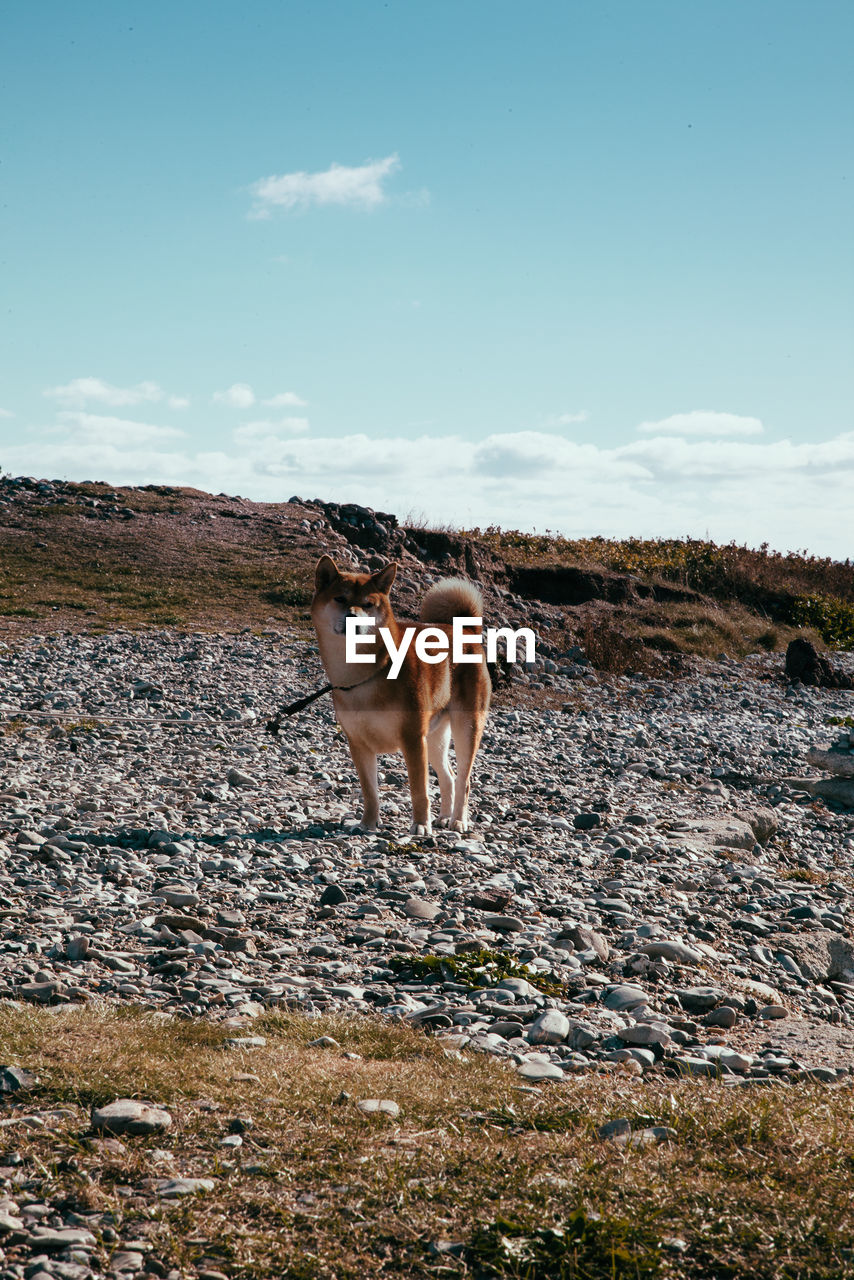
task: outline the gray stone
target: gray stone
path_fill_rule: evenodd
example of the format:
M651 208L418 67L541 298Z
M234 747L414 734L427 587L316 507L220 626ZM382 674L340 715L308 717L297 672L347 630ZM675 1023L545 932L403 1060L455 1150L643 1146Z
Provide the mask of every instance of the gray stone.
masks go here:
M534 1083L549 1081L563 1080L565 1075L562 1069L549 1061L538 1059L533 1060L527 1059L517 1069L519 1075L524 1079Z
M610 946L604 937L597 931L584 924L578 924L560 930L559 938L567 938L578 950L593 950L600 962L606 963L610 956Z
M31 1092L38 1087L38 1077L31 1072L16 1066L0 1066L0 1095L14 1095Z
M215 1180L203 1178L178 1178L158 1179L155 1183L155 1187L159 1195L164 1198L175 1198L214 1190Z
M703 1018L703 1025L728 1029L732 1027L736 1024L738 1017L737 1011L729 1005L722 1005L709 1011Z
M841 778L854 778L854 754L847 750L843 751L827 748L813 747L808 750L806 758L807 762L818 767L827 772Z
M835 777L817 781L811 786L811 791L815 796L838 803L848 808L854 808L854 779L848 778Z
M669 1028L661 1024L642 1022L618 1029L617 1034L625 1044L639 1046L659 1045L665 1047L672 1043Z
M675 963L696 965L707 959L702 953L686 944L675 940L655 939L638 946L638 951L652 958L661 958Z
M534 1044L558 1044L564 1041L569 1034L571 1025L569 1019L558 1010L550 1009L541 1014L528 1028L528 1040Z
M87 1230L75 1229L56 1229L36 1227L30 1231L28 1242L31 1247L41 1251L52 1252L72 1248L76 1248L90 1250L95 1248L97 1244L95 1236Z
M382 1114L392 1119L398 1118L400 1111L399 1104L389 1099L374 1099L358 1099L355 1105L359 1111L366 1115Z
M95 1131L117 1134L141 1135L164 1131L171 1126L172 1118L168 1111L153 1104L131 1099L119 1099L111 1103L93 1110L91 1116L92 1126Z
M437 903L411 896L403 905L404 914L410 918L419 920L434 921L441 913L441 908Z
M648 1003L649 997L645 990L637 986L623 984L619 984L607 990L603 1002L606 1008L620 1012L628 1011Z
M682 1007L689 1013L700 1014L707 1012L725 1000L725 993L719 988L711 986L697 986L695 987L678 989L676 993Z
M517 932L523 930L525 926L524 921L514 916L499 914L485 914L482 919L484 927L492 930L496 932Z
M319 906L334 906L342 904L348 900L346 892L337 884L332 883L326 887L320 897L318 903Z

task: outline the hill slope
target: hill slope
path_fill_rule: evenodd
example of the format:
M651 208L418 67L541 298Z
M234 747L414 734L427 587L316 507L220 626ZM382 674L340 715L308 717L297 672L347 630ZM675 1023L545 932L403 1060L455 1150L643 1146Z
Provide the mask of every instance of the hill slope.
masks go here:
M207 630L306 624L314 562L326 550L348 568L369 569L392 557L403 565L394 597L401 616L412 615L423 588L436 574L461 573L475 578L484 590L488 621L536 626L541 654L558 656L580 640L598 665L620 670L651 663L678 666L682 656L780 649L800 626L835 648L854 648L854 564L690 540L577 540L491 529L462 532L399 525L396 516L353 505L296 499L281 503L255 503L238 497L167 486L121 487L2 477L0 489L0 636L46 631L158 626Z

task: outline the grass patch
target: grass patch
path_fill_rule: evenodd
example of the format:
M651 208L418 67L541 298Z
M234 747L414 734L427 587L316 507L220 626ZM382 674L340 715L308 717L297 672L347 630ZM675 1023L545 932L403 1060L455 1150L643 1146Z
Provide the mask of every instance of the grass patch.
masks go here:
M515 1072L482 1055L447 1054L437 1040L385 1020L337 1016L309 1020L281 1012L266 1016L247 1028L267 1041L253 1051L226 1048L226 1039L242 1032L201 1021L164 1019L140 1011L93 1008L44 1010L0 1005L2 1059L37 1072L41 1085L25 1102L1 1104L8 1117L61 1109L42 1130L15 1125L0 1131L0 1169L4 1150L19 1154L14 1183L0 1188L22 1202L42 1201L73 1211L96 1236L101 1269L123 1242L142 1238L163 1268L213 1268L241 1280L365 1280L372 1277L501 1276L520 1280L739 1277L761 1280L833 1280L854 1275L854 1126L849 1091L808 1085L754 1092L727 1089L708 1081L626 1082L618 1076L575 1076L551 1088L520 1088ZM174 1124L156 1137L126 1138L108 1150L89 1135L88 1108L120 1096L144 1097L169 1107ZM677 1138L658 1147L622 1148L597 1138L597 1126L621 1116L636 1129L655 1123L674 1128ZM210 1177L214 1189L178 1203L157 1198L154 1177ZM362 1115L354 1102L367 1097L394 1099L401 1109L398 1119ZM234 1116L242 1117L243 1145L235 1151L220 1146ZM339 1047L314 1049L310 1042L323 1034L334 1037ZM25 1256L21 1246L6 1242L7 1264Z
M477 1230L466 1251L467 1261L486 1268L489 1275L524 1278L528 1280L585 1280L589 1277L611 1277L615 1280L652 1280L661 1275L661 1251L657 1233L630 1220L604 1216L580 1206L557 1227L545 1228L501 1219Z
M509 954L488 949L480 949L453 956L427 954L416 957L394 956L389 959L389 966L396 973L413 981L457 982L475 989L490 987L507 978L522 978L546 994L555 995L564 993L565 985L553 975L518 963Z
M310 605L314 595L312 583L305 580L298 580L294 575L289 575L285 579L269 590L262 592L262 598L271 604L280 606L306 608Z
M283 545L279 524L258 516L251 522L252 536L247 538L247 520L208 519L210 514L232 514L233 500L164 486L151 490L111 490L106 485L77 485L74 493L137 511L137 520L95 519L76 503L54 503L21 512L24 522L8 535L0 528L0 616L58 626L80 627L82 621L97 629L152 626L215 631L223 626L264 625L272 614L303 626L306 603L311 599L314 546ZM283 552L288 570L282 575Z
M805 867L796 867L779 871L780 878L792 881L811 884L822 885L828 883L829 877L826 873L815 871Z
M579 1076L547 1089L520 1088L515 1072L482 1055L447 1054L437 1040L385 1020L337 1016L309 1020L280 1012L257 1020L247 1031L267 1037L265 1046L251 1051L225 1047L235 1030L200 1021L164 1019L139 1011L92 1008L41 1010L11 1005L0 1006L2 1059L34 1070L41 1081L34 1096L1 1107L9 1117L61 1109L42 1130L15 1125L0 1131L0 1169L4 1150L19 1154L14 1183L0 1188L21 1202L42 1201L73 1211L98 1240L98 1262L107 1271L112 1251L141 1238L164 1269L218 1269L240 1280L365 1280L372 1277L499 1276L521 1280L755 1277L759 1280L833 1280L854 1275L854 1126L849 1091L806 1085L755 1092L729 1090L708 1081L627 1082L619 1076ZM119 1096L145 1097L169 1107L174 1124L156 1137L126 1138L108 1150L89 1135L89 1108ZM622 1148L597 1138L597 1126L621 1116L636 1129L659 1123L676 1130L676 1139L658 1147ZM179 1203L157 1198L155 1177L210 1177L214 1189ZM400 1117L363 1116L354 1102L367 1097L394 1099ZM243 1145L235 1151L220 1146L234 1116L242 1117ZM339 1048L313 1048L310 1042L323 1034L336 1038ZM26 1254L6 1240L7 1264Z

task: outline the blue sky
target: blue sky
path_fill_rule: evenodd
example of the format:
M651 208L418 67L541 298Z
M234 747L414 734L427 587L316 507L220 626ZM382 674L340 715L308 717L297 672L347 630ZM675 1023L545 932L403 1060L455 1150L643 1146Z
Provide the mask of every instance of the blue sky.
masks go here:
M0 396L0 466L13 472L133 483L176 482L268 500L298 494L350 500L439 521L559 529L570 534L704 535L842 556L854 553L852 377L852 5L848 2L637 0L512 4L498 0L147 4L10 0L3 23L3 347L7 357Z

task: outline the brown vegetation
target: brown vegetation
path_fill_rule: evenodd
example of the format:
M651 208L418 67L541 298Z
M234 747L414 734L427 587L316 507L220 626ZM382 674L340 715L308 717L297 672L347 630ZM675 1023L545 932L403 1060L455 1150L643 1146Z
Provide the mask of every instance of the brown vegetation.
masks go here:
M37 1011L7 1006L0 1011L0 1035L6 1060L25 1065L41 1077L40 1092L12 1113L65 1109L43 1130L14 1125L3 1139L23 1156L27 1199L56 1202L87 1217L106 1268L116 1238L141 1239L163 1267L208 1267L241 1279L502 1276L531 1280L752 1277L758 1280L827 1280L854 1275L854 1214L850 1192L854 1161L854 1130L849 1091L810 1085L764 1090L728 1089L716 1081L638 1081L621 1075L579 1076L553 1087L524 1088L513 1070L486 1057L449 1055L425 1034L376 1020L271 1014L250 1028L266 1037L266 1046L249 1051L225 1047L233 1029L124 1011ZM109 1148L87 1136L89 1108L121 1096L139 1096L169 1106L175 1123L157 1138L127 1138ZM673 1132L660 1143L622 1146L598 1137L599 1125L623 1117L636 1132L657 1124ZM172 1176L211 1177L214 1189L176 1202L158 1198L152 1180ZM355 1102L370 1097L397 1101L400 1117L362 1115ZM237 1152L220 1146L233 1118L241 1117L244 1144ZM338 1046L313 1048L309 1042L326 1033Z
M188 630L259 629L286 624L307 630L314 562L332 536L345 538L357 555L392 554L405 558L397 598L408 584L418 592L421 572L463 572L479 578L491 613L513 613L518 626L528 613L556 652L572 642L589 645L595 666L613 673L667 671L666 655L738 656L757 651L780 651L798 631L835 648L854 648L854 565L816 557L693 540L576 540L492 528L459 533L413 525L399 528L391 515L379 526L364 509L300 503L261 503L162 485L139 489L88 484L62 486L55 499L35 501L31 493L0 494L0 634L24 634L48 630L164 626Z

